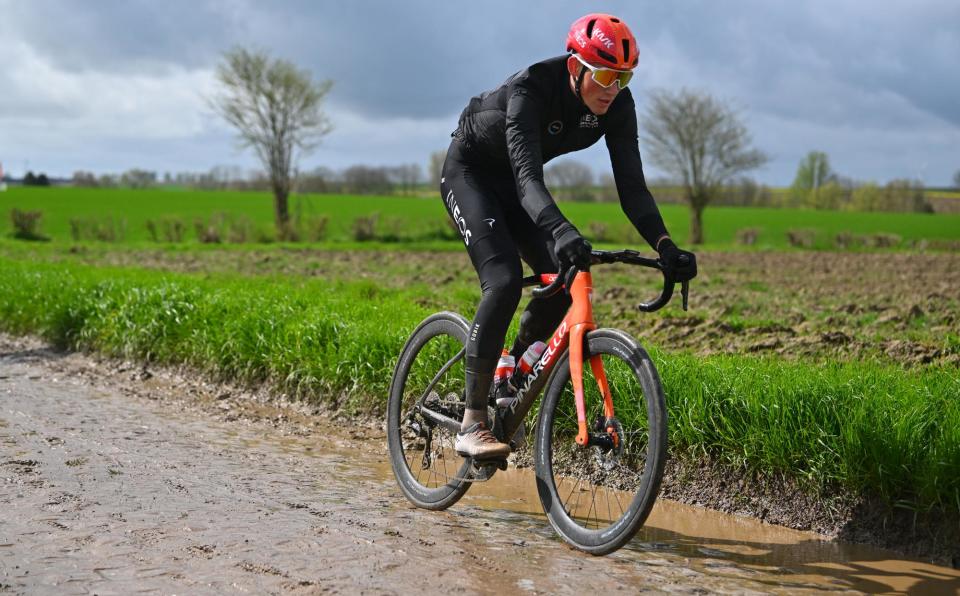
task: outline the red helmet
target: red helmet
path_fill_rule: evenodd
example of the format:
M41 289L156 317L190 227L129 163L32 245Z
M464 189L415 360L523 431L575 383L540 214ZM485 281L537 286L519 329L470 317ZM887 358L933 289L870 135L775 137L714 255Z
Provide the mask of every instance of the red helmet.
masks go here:
M577 53L587 62L593 65L618 70L630 70L637 66L639 56L635 39L627 25L617 17L600 13L592 13L582 17L573 23L567 37L567 51Z

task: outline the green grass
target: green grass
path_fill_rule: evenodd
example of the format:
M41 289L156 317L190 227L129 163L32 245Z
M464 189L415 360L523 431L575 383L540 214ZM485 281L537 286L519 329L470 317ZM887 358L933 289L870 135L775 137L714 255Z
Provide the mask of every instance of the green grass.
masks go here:
M145 221L167 217L181 217L187 228L186 239L195 244L194 220L220 212L247 218L260 230L272 229L272 199L266 192L196 191L13 187L0 195L0 235L10 235L9 211L13 208L43 211L42 232L57 242L71 242L70 219L112 219L116 222L126 221L125 243L142 243L149 240ZM735 244L737 231L744 228L759 229L757 246L761 248L787 247L786 232L793 229L815 230L814 248L830 248L837 233L847 232L857 235L896 234L906 242L923 239L942 240L960 240L960 214L866 213L832 212L786 209L708 207L704 215L706 239L709 247L723 247ZM329 219L327 243L351 243L354 220L379 213L378 232L381 239L416 240L418 247L443 245L456 246L460 243L450 230L439 198L381 197L338 195L310 195L291 197L291 211L306 218L324 216ZM561 209L590 238L592 223L604 224L614 243L644 244L631 229L618 204L562 203ZM668 227L681 244L687 239L689 210L680 205L662 205L661 210Z
M141 361L188 365L217 377L254 384L265 383L302 399L336 401L351 408L382 411L393 364L408 334L428 313L415 299L444 289L420 287L385 289L367 281L333 282L317 279L215 275L201 276L132 269L101 268L0 258L0 329L14 333L36 333L64 348L90 350ZM782 472L820 489L841 486L859 493L883 495L891 504L920 508L939 506L960 512L960 383L955 370L929 367L911 370L868 363L820 365L736 356L699 357L652 351L668 395L671 447L768 472ZM443 296L449 307L469 316L476 299L474 293L448 289ZM627 417L629 404L617 411Z

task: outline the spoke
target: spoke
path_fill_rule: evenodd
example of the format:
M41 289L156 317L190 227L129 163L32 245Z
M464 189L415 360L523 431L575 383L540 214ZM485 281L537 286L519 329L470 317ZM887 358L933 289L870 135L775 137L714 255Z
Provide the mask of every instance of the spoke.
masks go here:
M578 478L576 487L575 489L577 496L576 500L574 504L574 511L578 510L579 501L580 499L580 493L579 488L581 483L581 479L579 478ZM571 517L573 517L572 514Z
M623 507L618 495L618 491L614 491L614 496L620 509L621 517L625 512L626 511Z
M605 488L604 490L606 498L607 503L608 515L608 521L613 522L615 518L612 515L612 511L610 505L610 488Z
M446 462L446 458L444 455L443 460L444 476L447 481L450 477L447 469ZM443 449L442 446L441 449Z
M573 495L574 493L574 489L571 489L571 490L567 497L564 501L562 506L564 510L564 512L565 510L569 516L571 514L570 510L567 506L568 503L570 499ZM559 490L558 493L559 495Z
M465 347L464 347L440 369L431 381L421 396L417 403L418 406L422 406L423 402L443 375L458 361L463 358L465 351Z
M595 499L593 494L591 490L591 497L589 505L586 514L585 518L584 527L590 528L591 522L591 516L594 509Z
M562 497L562 493L561 488L563 484L567 477L560 477L559 482L554 475L554 484L557 490L557 494L561 501L561 506L565 511L565 503Z
M599 529L599 515L596 508L596 487L591 482L591 505L588 511L588 523L589 521L589 514L592 510L595 514L596 524Z
M587 509L587 525L589 528L590 522L590 516L593 512L593 506L597 504L597 495L593 491L593 484L587 484L590 491L590 505ZM589 479L587 482L589 483Z

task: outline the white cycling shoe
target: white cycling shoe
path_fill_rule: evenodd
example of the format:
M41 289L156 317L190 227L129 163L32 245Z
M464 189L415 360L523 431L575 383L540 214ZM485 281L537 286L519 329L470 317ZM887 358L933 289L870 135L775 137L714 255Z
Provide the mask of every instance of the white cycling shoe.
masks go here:
M457 434L454 446L456 452L463 457L471 457L479 460L490 459L505 459L511 452L510 446L497 440L493 433L482 422L478 422Z

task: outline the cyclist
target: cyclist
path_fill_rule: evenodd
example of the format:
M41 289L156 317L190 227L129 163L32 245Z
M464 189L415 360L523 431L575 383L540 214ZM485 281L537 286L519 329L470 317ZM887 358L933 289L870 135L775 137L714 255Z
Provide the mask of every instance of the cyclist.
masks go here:
M481 284L482 296L468 336L466 351L466 409L454 449L460 454L480 459L506 457L511 450L488 430L487 408L493 376L511 319L522 295L522 259L537 273L555 272L570 265L586 270L589 266L591 245L563 215L543 182L543 164L554 157L591 146L603 136L607 144L619 198L627 218L661 258L667 276L674 281L689 280L697 274L694 254L679 249L671 239L645 180L639 150L635 104L627 85L638 62L638 48L628 26L615 16L594 13L575 20L566 38L567 54L539 62L511 76L499 87L472 98L460 117L442 169L441 191L446 209L459 230ZM571 302L567 294L559 293L548 299L530 301L521 317L518 335L510 351L517 361L531 343L545 339L561 321Z

